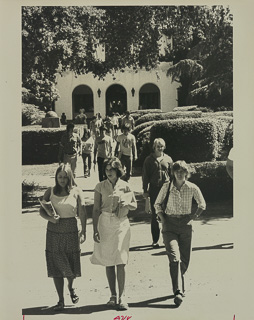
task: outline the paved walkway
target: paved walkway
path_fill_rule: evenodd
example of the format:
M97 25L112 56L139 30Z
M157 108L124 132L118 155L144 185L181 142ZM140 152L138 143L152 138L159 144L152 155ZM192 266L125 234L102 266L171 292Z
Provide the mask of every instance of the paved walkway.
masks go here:
M168 261L161 238L159 249L151 249L150 223L146 219L136 220L131 218L131 245L129 261L127 268L126 295L130 307L128 311L120 312L106 308L105 303L109 297L109 291L104 268L92 265L89 260L93 250L92 229L92 220L88 219L87 234L87 240L81 247L82 277L77 279L75 283L80 300L76 306L72 305L69 295L65 289L65 298L67 307L63 314L55 315L51 307L57 302L57 298L52 279L47 278L46 266L44 253L45 245L46 222L38 214L38 207L34 207L29 210L25 209L21 219L23 258L27 265L22 271L22 306L25 319L38 319L36 315L44 315L46 319L91 319L122 320L121 316L129 316L132 320L155 319L164 319L185 320L233 319L235 312L234 304L235 298L235 291L233 279L234 273L234 220L230 218L212 218L194 221L194 230L192 260L187 277L187 295L184 302L179 309L174 306L168 267ZM84 195L87 201L92 201L93 190L98 180L97 170L93 171L90 178L84 179L82 175L81 163L79 162L76 182L84 190ZM54 176L44 177L33 175L25 178L37 181L40 185L49 186L54 185ZM141 177L131 177L130 183L134 191L140 194L142 190Z

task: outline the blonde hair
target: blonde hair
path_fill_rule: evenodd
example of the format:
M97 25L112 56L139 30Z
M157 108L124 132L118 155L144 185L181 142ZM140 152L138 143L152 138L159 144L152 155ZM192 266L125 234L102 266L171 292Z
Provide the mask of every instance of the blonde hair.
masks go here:
M66 164L62 163L58 168L56 171L55 176L55 186L54 188L55 194L59 194L61 192L61 188L57 180L57 177L58 173L63 171L64 172L67 174L68 182L66 186L66 191L69 195L71 189L75 186L77 186L76 182L75 182L71 168L69 164L68 163Z
M156 138L153 143L153 150L155 150L156 146L159 144L163 145L165 150L166 147L166 144L164 140L165 139L160 138Z

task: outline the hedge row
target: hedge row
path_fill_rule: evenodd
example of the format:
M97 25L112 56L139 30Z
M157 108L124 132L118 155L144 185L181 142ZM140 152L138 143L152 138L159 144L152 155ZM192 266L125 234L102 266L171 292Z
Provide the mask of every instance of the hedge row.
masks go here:
M157 114L147 114L140 117L136 120L135 124L136 126L146 122L154 120L154 121L171 119L184 118L198 118L202 116L202 112L200 111L181 112L176 112L172 111L170 112L163 113Z
M44 164L57 162L58 160L59 143L61 139L62 135L65 130L65 127L60 128L31 128L30 126L29 130L22 130L22 164Z
M158 114L162 112L162 110L160 109L142 109L144 110L139 110L133 111L131 112L131 116L133 117L135 121L141 116L148 114Z
M214 162L190 163L189 165L191 170L191 176L188 180L198 185L202 192L206 201L216 201L229 199L233 199L233 181L227 173L226 168L226 161L218 161Z
M138 133L137 138L138 156L141 164L145 158L152 150L152 144L155 138L163 138L166 143L166 151L174 160L183 159L189 162L193 162L212 161L219 160L221 155L221 151L223 147L226 131L228 127L228 121L217 118L199 118L195 119L181 119L157 121L151 126L147 126L148 130L145 130L145 127Z

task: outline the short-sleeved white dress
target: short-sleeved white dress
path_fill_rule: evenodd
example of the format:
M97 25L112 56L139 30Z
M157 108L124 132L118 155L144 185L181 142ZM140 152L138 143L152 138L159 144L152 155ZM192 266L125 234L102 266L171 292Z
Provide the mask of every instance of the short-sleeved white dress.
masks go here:
M96 185L95 190L101 194L101 213L98 222L98 230L100 237L100 243L94 242L94 250L90 260L92 264L107 266L113 266L121 264L127 264L129 255L130 237L130 225L128 217L127 218L128 209L124 207L125 212L121 212L121 218L117 213L118 200L121 195L122 194L130 192L130 189L128 183L118 178L117 184L113 187L109 180L105 180ZM135 198L132 204L136 204Z

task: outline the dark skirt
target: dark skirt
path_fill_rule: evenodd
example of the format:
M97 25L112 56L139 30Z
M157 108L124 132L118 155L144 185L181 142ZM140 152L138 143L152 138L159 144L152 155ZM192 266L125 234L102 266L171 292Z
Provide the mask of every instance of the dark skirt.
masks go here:
M80 247L78 233L77 222L76 218L60 218L59 223L53 224L55 223L48 222L47 228L46 241L46 259L47 265L48 277L68 277L73 278L81 276L80 255Z

